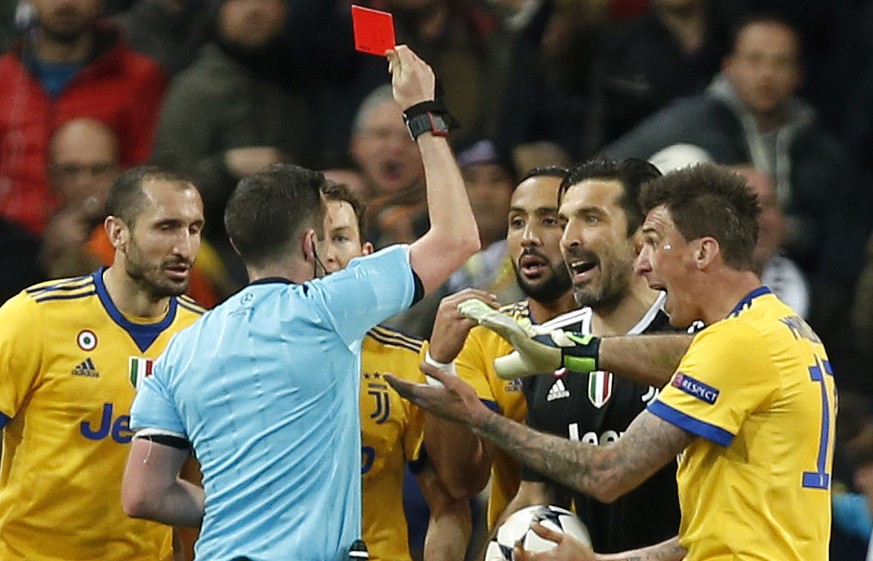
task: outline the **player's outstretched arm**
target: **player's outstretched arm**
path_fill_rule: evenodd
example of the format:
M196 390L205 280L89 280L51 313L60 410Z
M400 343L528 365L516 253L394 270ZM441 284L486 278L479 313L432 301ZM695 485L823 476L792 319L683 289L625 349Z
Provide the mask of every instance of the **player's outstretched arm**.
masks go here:
M597 446L539 432L491 411L479 401L472 387L457 378L447 375L428 365L422 363L421 370L442 382L442 386L412 384L387 375L387 380L403 397L434 413L470 426L475 433L488 439L531 468L552 480L589 495L603 502L610 502L636 487L671 460L692 442L693 435L644 410L631 424L622 438L612 444Z
M644 384L660 387L668 383L682 356L690 344L692 336L684 334L621 336L600 338L561 330L545 331L520 326L510 318L484 305L475 299L460 303L459 309L463 315L496 332L513 345L515 352L495 360L495 371L501 378L508 379L535 375L565 367L572 371L585 373L597 370L606 370Z
M426 292L431 292L443 283L453 271L459 267L480 248L477 225L467 195L465 185L446 138L425 131L416 138L424 167L430 228L422 237L411 244L410 257L412 267L421 280ZM406 46L400 45L387 53L395 99L406 113L410 108L424 102L433 101L435 96L435 78L432 69Z
M641 383L661 388L668 383L678 367L680 361L694 337L687 334L654 334L652 335L605 337L601 339L598 354L598 367Z

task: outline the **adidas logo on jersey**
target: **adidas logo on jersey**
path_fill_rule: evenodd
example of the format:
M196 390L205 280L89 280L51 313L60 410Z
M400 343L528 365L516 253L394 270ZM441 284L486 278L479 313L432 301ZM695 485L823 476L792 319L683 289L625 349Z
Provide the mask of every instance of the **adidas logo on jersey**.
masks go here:
M547 393L546 401L549 402L559 399L567 398L570 396L570 392L566 388L561 378L557 378L549 390L548 395Z
M99 377L99 373L96 368L91 358L88 358L73 369L71 372L74 375L90 377Z

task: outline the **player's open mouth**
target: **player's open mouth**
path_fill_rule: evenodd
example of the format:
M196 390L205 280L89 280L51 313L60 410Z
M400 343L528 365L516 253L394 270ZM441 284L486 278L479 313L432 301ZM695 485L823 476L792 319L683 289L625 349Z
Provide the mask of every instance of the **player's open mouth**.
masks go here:
M177 280L183 280L187 279L190 271L190 266L180 265L179 266L169 267L165 269L170 277Z
M599 262L583 260L581 261L577 261L569 264L569 268L572 274L574 284L588 280L594 275L594 271L598 268Z
M519 267L523 275L527 277L538 277L542 275L547 268L548 264L546 260L536 255L532 255L523 255L519 260Z

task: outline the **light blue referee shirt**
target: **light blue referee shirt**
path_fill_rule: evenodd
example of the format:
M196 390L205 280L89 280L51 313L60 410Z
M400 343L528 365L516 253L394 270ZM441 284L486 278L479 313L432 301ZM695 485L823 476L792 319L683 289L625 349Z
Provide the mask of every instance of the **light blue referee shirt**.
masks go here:
M131 428L174 434L192 443L203 472L206 497L205 516L195 553L199 560L228 561L243 556L255 561L330 561L345 558L348 547L361 533L361 451L359 409L360 347L366 332L380 321L411 306L417 294L407 246L395 246L354 261L344 270L302 285L271 279L255 282L175 336L140 389L131 411Z

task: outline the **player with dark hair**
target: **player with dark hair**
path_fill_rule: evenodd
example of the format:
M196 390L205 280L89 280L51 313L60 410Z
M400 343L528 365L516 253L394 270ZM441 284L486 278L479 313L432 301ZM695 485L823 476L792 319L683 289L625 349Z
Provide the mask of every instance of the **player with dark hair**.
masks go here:
M499 309L510 318L540 324L574 309L568 273L562 262L559 243L561 232L557 216L557 191L568 170L556 167L532 170L517 186L512 194L508 216L507 251L512 261L520 288L529 297ZM498 379L493 368L493 359L510 353L513 349L504 339L464 318L457 312L457 303L477 295L483 299L482 292L468 289L444 298L440 304L427 357L428 362L456 369L458 375L472 385L480 399L490 407L513 420L522 421L526 418L526 407L520 383ZM429 459L452 496L463 499L474 497L491 479L491 490L488 507L488 523L491 527L519 486L519 464L499 449L487 446L464 427L427 414L425 422L425 441ZM496 300L488 300L496 306Z
M637 487L680 453L677 478L682 516L678 537L639 550L613 555L609 559L664 559L694 561L717 558L802 560L827 559L831 516L830 470L832 466L835 418L835 389L832 368L818 336L793 310L778 300L752 270L759 209L756 198L739 175L719 166L703 165L680 170L646 184L640 202L647 215L642 229L643 245L635 267L651 287L667 292L664 308L675 326L686 326L699 319L709 326L695 337L668 384L615 443L600 447L545 435L493 413L479 402L473 389L425 364L426 372L442 381L446 387L414 386L389 377L389 382L416 403L468 425L537 470L566 485L609 502ZM526 555L517 548L518 559L596 559L593 553L578 542L539 527L539 533L560 543L550 553ZM520 342L519 330L480 302L464 311ZM630 354L646 345L627 337L613 341L606 337L598 350L587 357L592 363L610 353ZM586 342L571 348L574 360L588 346Z
M409 246L394 246L353 261L347 268L323 278L316 278L323 267L318 256L324 229L323 175L290 165L275 165L241 180L228 202L224 220L230 240L246 264L251 283L174 340L139 393L132 409L131 427L136 431L123 484L123 503L129 515L184 525L202 525L195 555L213 561L240 559L343 559L361 532L361 448L359 403L361 344L367 332L382 320L410 306L426 292L434 290L479 247L476 225L461 177L445 137L447 120L434 100L435 77L429 67L405 46L388 53L395 97L402 107L425 164L431 229ZM204 490L178 480L181 462L192 446L204 473Z
M574 167L563 181L560 189L559 218L563 227L562 248L565 263L570 269L575 300L582 310L573 326L565 326L581 334L630 335L672 330L662 308L665 295L649 288L643 278L634 274L633 268L640 240L643 217L638 201L641 185L661 175L656 168L643 160L621 161L591 160ZM632 381L604 370L581 373L560 369L555 372L524 378L522 384L528 407L527 424L533 428L570 439L603 446L620 439L634 418L657 397L659 387ZM526 466L522 467L522 484L504 516L526 506L540 504L570 505L587 525L594 549L607 553L621 551L661 541L677 534L680 516L675 477L677 463L671 462L643 485L617 500L608 504L561 486Z
M136 391L173 335L199 318L204 309L184 295L204 224L202 202L195 186L182 177L150 167L127 170L110 188L104 228L115 250L114 264L83 277L55 280L32 286L6 302L0 310L0 423L3 427L0 506L0 558L17 561L63 561L73 559L98 559L110 561L168 561L173 556L171 527L126 517L121 507L121 481L132 435L129 425L131 404Z

